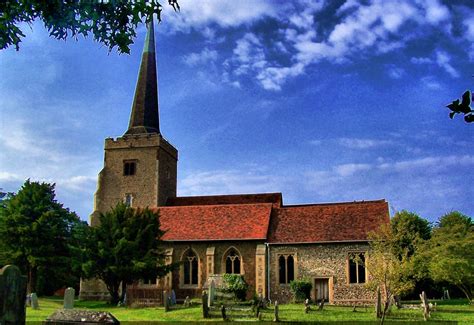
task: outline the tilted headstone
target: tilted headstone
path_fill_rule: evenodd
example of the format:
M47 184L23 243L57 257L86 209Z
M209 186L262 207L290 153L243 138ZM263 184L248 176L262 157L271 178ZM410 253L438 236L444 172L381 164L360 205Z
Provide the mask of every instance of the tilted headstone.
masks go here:
M64 295L64 303L63 305L64 309L73 309L74 307L75 289L70 287L66 289Z
M304 309L305 313L308 313L310 310L310 304L309 299L306 299L304 302Z
M184 303L184 307L190 307L190 297L188 296L186 296Z
M212 279L209 285L208 302L208 307L212 306L215 298L216 290L214 279L213 281Z
M97 311L83 310L73 309L75 310L67 309L59 309L54 313L47 318L44 324L48 324L50 323L55 325L60 324L121 324L110 312Z
M39 309L39 304L38 297L36 293L31 293L31 305L32 309L36 310Z
M274 320L272 321L276 322L279 322L279 308L278 301L275 301L274 306Z
M176 295L174 290L172 290L171 293L171 305L176 305Z
M431 316L431 312L428 300L427 299L426 294L424 291L420 294L420 298L422 302L422 306L424 319L426 322Z
M25 276L22 276L19 268L13 265L7 265L0 270L0 324L25 324L26 309L25 305L26 291L26 285L27 281Z

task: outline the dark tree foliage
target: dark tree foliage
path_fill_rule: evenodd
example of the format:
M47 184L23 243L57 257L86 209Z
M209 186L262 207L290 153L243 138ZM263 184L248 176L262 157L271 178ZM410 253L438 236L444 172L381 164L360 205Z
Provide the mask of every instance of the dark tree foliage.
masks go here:
M447 107L451 110L449 116L452 120L456 114L463 114L465 122L470 123L474 122L474 111L471 107L471 93L468 89L462 96L461 102L458 98L451 103L446 106Z
M0 264L16 264L28 277L28 292L37 292L37 283L38 277L58 274L49 278L49 285L57 288L66 285L73 285L79 278L79 274L75 274L71 268L72 258L72 252L71 248L74 229L81 223L77 215L65 208L55 200L55 184L32 182L27 180L18 193L13 195L0 206Z
M164 265L164 252L159 248L160 240L164 233L160 229L159 216L153 211L146 209L134 209L120 203L111 210L99 216L100 224L96 227L89 228L90 231L87 250L88 261L82 265L87 278L100 278L105 284L111 296L111 304L117 304L120 299L119 290L122 284L122 297L126 290L126 284L143 279L149 279L162 277L175 268L176 264Z
M395 241L395 253L400 256L403 254L408 254L409 256L414 255L417 244L421 241L428 240L431 236L431 230L430 223L426 220L422 218L415 213L404 210L396 213L391 220L391 226Z
M158 0L139 0L135 1L119 0L100 1L96 0L51 0L47 1L37 0L1 0L0 5L0 48L3 49L13 45L18 51L21 40L25 35L19 27L21 23L27 23L31 25L34 20L38 19L42 20L51 37L64 40L71 36L76 39L81 35L85 37L92 34L94 39L106 46L111 50L117 47L120 53L129 53L131 44L136 36L136 29L143 19L147 20L155 14L160 22L162 7ZM177 0L168 0L169 5L176 11L179 7Z

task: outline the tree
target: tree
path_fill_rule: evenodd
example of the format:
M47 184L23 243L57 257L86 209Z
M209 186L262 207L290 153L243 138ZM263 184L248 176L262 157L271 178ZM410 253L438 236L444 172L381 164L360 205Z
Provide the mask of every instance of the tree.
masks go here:
M100 1L62 0L52 1L29 0L0 1L0 50L14 45L18 51L21 40L25 36L18 25L25 22L31 25L34 20L39 19L43 21L51 37L64 40L69 36L77 39L79 35L87 36L92 34L95 40L105 45L111 50L117 46L119 53L129 53L131 44L136 36L136 28L143 18L148 19L156 14L160 22L162 7L158 0L122 1L122 0ZM176 11L179 7L177 0L168 0L169 5Z
M433 230L433 234L426 252L429 257L429 269L431 277L436 281L445 281L458 287L466 296L471 304L473 300L474 286L474 225L471 218L456 211L441 216L437 226Z
M456 114L464 114L464 118L465 122L470 123L474 122L474 111L471 107L471 93L468 89L462 96L462 100L457 99L455 100L451 103L446 106L447 107L451 110L449 116L452 120Z
M381 322L383 324L387 312L390 306L391 299L395 296L401 295L408 292L414 288L414 280L411 275L412 271L412 258L408 253L408 248L400 257L398 249L398 240L394 235L392 228L388 225L383 225L379 231L370 234L370 250L368 258L366 260L366 267L370 276L366 286L375 292L381 290L382 294L383 304Z
M62 270L66 274L71 274L70 270L71 254L70 245L72 231L80 221L77 215L65 208L55 200L55 184L32 182L27 180L17 194L13 194L0 208L0 246L2 250L0 264L16 264L22 271L28 275L28 292L37 292L37 281L40 269L47 274L53 270Z
M126 291L126 285L141 279L162 277L175 268L176 264L164 265L164 253L159 249L160 239L164 233L160 228L159 218L158 214L148 209L134 209L120 202L111 210L99 216L99 226L90 228L90 237L88 251L88 261L82 266L87 278L97 277L104 282L111 296L111 304L117 304L120 299L119 290L122 284L122 296Z
M394 242L397 253L400 257L406 252L410 256L414 254L419 242L430 239L431 235L431 230L430 223L426 220L422 218L415 213L404 210L401 211L396 213L391 220L392 233L394 237Z

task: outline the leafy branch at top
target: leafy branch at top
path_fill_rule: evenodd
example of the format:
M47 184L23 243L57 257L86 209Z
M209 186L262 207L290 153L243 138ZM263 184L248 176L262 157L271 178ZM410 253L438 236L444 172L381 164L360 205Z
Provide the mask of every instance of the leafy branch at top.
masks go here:
M464 114L464 118L465 122L470 123L474 122L474 111L471 107L471 93L468 89L462 96L461 102L458 98L451 103L446 106L447 107L452 111L448 114L451 119L457 114Z
M71 36L76 39L81 35L86 36L92 34L95 40L107 46L110 51L116 47L120 53L129 53L131 44L136 36L136 28L143 19L150 20L155 13L161 22L161 15L162 7L158 0L139 0L135 1L117 0L102 1L60 0L49 1L35 0L0 1L0 50L13 45L18 51L21 40L25 35L19 27L19 24L27 22L30 26L36 18L42 20L51 37L64 40ZM181 10L177 0L168 0L168 4L176 11Z

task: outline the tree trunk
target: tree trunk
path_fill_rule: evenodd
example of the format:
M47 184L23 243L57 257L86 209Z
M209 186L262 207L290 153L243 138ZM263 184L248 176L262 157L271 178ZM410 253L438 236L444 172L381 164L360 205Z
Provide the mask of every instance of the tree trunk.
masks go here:
M35 293L36 293L37 277L37 266L31 266L29 267L28 276L28 283L27 292L30 294L34 292Z
M123 304L125 298L127 285L126 281L124 280L121 285L122 286L122 290L120 298L120 300Z
M111 297L110 300L110 304L115 305L117 305L120 300L119 290L120 286L120 282L113 282L115 283L107 284L106 285L108 290Z
M473 304L472 296L469 290L463 287L458 285L457 287L465 294L468 300L469 304Z
M380 325L383 325L384 323L385 317L390 305L390 299L388 298L387 297L384 303L384 307L382 313L381 322L380 320Z

